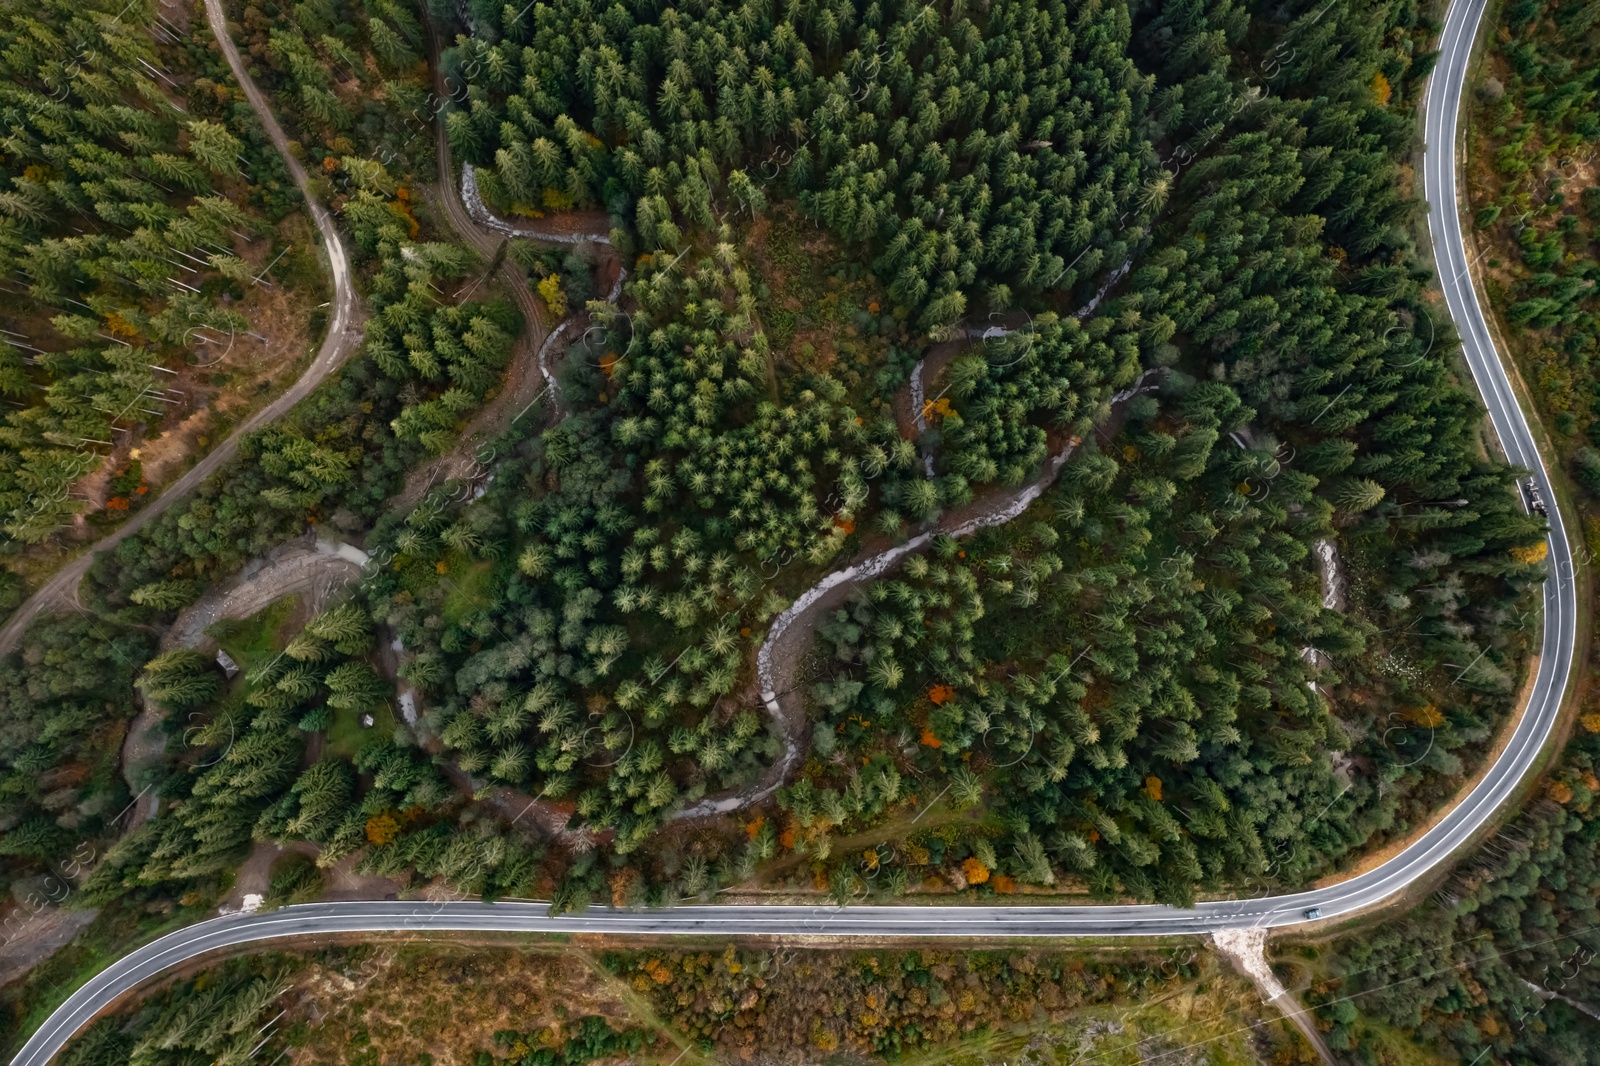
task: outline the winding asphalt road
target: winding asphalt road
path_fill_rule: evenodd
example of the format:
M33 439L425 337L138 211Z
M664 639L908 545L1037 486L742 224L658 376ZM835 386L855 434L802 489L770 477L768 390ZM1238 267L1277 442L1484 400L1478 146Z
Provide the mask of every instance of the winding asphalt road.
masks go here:
M11 653L27 626L44 610L60 608L76 601L76 589L98 553L109 550L128 537L134 535L236 456L240 441L248 434L288 413L358 348L362 340L363 309L352 282L348 257L330 216L312 194L304 169L288 149L288 140L257 86L253 83L228 35L220 0L206 0L207 17L232 70L274 146L286 164L319 233L333 282L332 312L324 341L312 363L289 389L238 427L231 435L120 527L99 540L84 554L59 570L17 609L0 630L0 656Z
M1202 903L1190 910L1161 906L889 906L816 907L708 905L647 913L603 909L551 918L542 902L370 902L310 904L261 915L221 917L168 935L122 958L80 988L44 1023L14 1060L15 1066L44 1066L74 1032L138 984L210 950L289 936L362 932L499 931L572 933L904 937L1032 937L1196 935L1247 927L1274 928L1305 922L1309 908L1319 908L1323 919L1352 914L1392 896L1432 871L1488 822L1516 790L1554 729L1573 663L1577 610L1571 555L1561 515L1551 510L1548 579L1545 586L1543 643L1529 702L1496 761L1469 794L1400 854L1365 873L1330 886L1282 896ZM1462 238L1456 190L1457 119L1472 46L1487 0L1454 0L1449 9L1426 105L1425 185L1440 280L1475 380L1509 460L1530 469L1546 501L1556 500L1529 427L1497 355L1473 285Z

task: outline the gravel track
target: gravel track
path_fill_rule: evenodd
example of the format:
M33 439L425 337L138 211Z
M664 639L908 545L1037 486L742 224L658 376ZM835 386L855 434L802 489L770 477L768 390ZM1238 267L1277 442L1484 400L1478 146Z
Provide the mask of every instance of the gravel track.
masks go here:
M305 171L288 149L288 139L257 86L253 83L226 29L226 21L220 0L205 0L209 24L235 76L276 150L280 153L315 224L332 282L332 313L325 338L314 360L292 386L243 424L145 507L57 572L12 614L0 631L0 656L12 652L25 629L43 611L78 607L77 588L97 553L109 550L147 526L235 457L242 438L290 411L354 353L363 340L364 307L354 287L347 252L329 214L313 197Z

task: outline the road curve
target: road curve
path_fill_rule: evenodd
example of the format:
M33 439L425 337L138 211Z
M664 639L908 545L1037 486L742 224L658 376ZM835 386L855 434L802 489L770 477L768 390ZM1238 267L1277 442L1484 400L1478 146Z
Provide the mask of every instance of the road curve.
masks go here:
M258 88L251 80L226 29L225 16L219 0L205 0L208 20L233 72L273 144L283 158L321 236L333 283L332 311L325 339L313 362L288 390L253 416L130 519L57 572L12 614L0 631L0 656L12 652L25 629L43 610L61 607L76 601L76 589L98 553L109 550L153 521L236 455L241 438L284 415L309 394L361 344L363 309L352 283L348 257L330 216L312 195L306 173L288 149L288 140Z
M528 902L373 902L310 904L259 915L221 917L170 934L119 959L73 994L37 1031L14 1060L15 1066L44 1066L77 1030L138 984L210 950L287 936L369 932L480 931L634 934L910 937L1033 937L1198 935L1242 927L1276 928L1304 922L1307 909L1320 907L1322 918L1338 918L1385 900L1436 868L1494 816L1522 782L1555 727L1573 662L1577 609L1571 554L1560 513L1551 509L1549 543L1550 576L1545 585L1543 643L1530 698L1496 762L1466 797L1402 852L1374 869L1331 886L1281 896L1201 903L1191 910L1162 906L886 906L816 907L707 905L641 913L595 908L584 914L550 917L544 904ZM1425 187L1439 277L1476 383L1510 461L1530 469L1546 500L1556 499L1530 429L1497 355L1467 267L1456 195L1457 121L1471 50L1487 0L1452 0L1426 102Z

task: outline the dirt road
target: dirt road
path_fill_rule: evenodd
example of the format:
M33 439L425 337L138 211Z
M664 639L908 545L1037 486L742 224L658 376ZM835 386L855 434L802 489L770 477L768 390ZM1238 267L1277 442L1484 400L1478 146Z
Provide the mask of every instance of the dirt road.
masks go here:
M97 553L108 550L145 527L236 456L241 438L286 414L337 369L362 343L365 311L354 287L348 257L329 214L312 196L306 173L288 149L288 140L262 95L249 76L227 31L221 0L206 0L207 18L235 76L300 191L320 237L333 285L330 321L325 338L313 362L288 390L241 425L224 441L120 527L99 540L80 557L62 568L15 611L0 631L0 656L12 652L25 629L43 611L76 605L77 588Z

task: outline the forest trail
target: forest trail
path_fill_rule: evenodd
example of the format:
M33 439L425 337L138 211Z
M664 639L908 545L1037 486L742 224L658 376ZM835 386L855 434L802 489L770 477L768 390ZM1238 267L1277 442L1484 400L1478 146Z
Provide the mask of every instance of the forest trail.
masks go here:
M544 313L530 288L526 274L504 254L505 239L488 233L473 224L455 187L441 109L436 109L435 152L437 163L437 196L430 197L458 238L481 255L488 267L500 258L498 274L506 283L525 323L512 351L506 377L494 399L477 411L452 451L411 472L392 506L404 510L412 508L435 483L462 478L475 481L485 463L477 453L490 430L507 424L513 408L519 413L541 394L541 385L550 377L541 360L551 332ZM439 41L433 22L423 14L429 36L435 93L442 100L447 95L439 66ZM558 395L551 394L552 405L559 401ZM541 373L531 372L536 365Z
M903 543L863 555L819 580L773 621L757 654L757 678L763 706L784 746L781 754L752 785L699 800L666 817L666 824L735 812L766 801L793 775L803 754L808 721L798 671L814 640L815 628L828 611L838 608L860 584L881 575L908 556L928 548L939 535L961 537L1007 523L1022 515L1055 481L1080 444L1074 440L1047 460L1037 478L1018 489L996 492L942 516L938 522ZM601 837L588 831L569 827L571 806L539 798L509 787L496 786L483 793L485 784L449 762L443 769L463 796L480 796L515 825L525 819L552 838L585 848ZM1110 399L1114 410L1154 386L1146 383L1158 373L1152 369Z
M528 412L532 405L543 397L554 422L566 417L552 363L558 339L571 331L576 315L550 327L547 312L532 291L526 271L503 253L506 242L513 236L569 243L586 242L609 246L609 236L590 233L567 234L479 223L477 212L498 223L476 198L476 188L469 182L470 167L464 169L461 186L455 182L443 120L435 122L436 195L430 197L458 238L493 264L499 256L498 273L510 290L525 323L511 355L506 375L495 397L472 417L453 450L412 471L391 508L409 511L433 485L452 480L463 480L474 486L488 476L496 455L483 450L490 440ZM440 42L431 19L425 19L430 40L435 92L442 100L447 93L439 64ZM464 201L463 189L471 188L472 208Z
M907 556L924 549L939 535L963 536L1012 521L1052 485L1077 446L1072 442L1047 460L1037 478L1017 490L996 493L943 516L939 522L904 543L855 560L821 579L774 620L757 655L757 678L762 702L784 746L781 755L756 782L742 789L702 799L667 817L668 823L729 813L766 801L793 774L803 753L807 718L796 675L813 642L816 625L827 612L838 607L859 584L885 572ZM435 122L440 197L447 219L464 240L485 254L502 238L514 236L574 243L585 241L609 245L609 239L513 226L489 213L478 196L471 164L464 164L460 188L454 184L443 120ZM556 804L503 787L494 791L501 811L519 810L518 819L528 816L553 836L567 836L569 814ZM401 499L413 504L436 479L483 472L484 461L458 450L413 474ZM555 422L567 417L546 361L547 353L541 349L538 365L555 397L552 402ZM439 39L430 21L429 28L436 92L443 94ZM1133 385L1111 397L1114 407L1143 392L1154 371L1146 371ZM1115 270L1079 317L1088 313L1128 270L1132 260ZM962 341L937 346L939 367L966 345ZM533 302L525 277L513 285L520 302ZM918 365L919 380L911 387L913 413L920 416L919 389L922 364ZM569 317L547 335L549 343L576 320ZM620 296L621 277L607 299L614 304ZM497 421L479 418L473 424L495 425Z
M490 260L509 237L516 237L572 244L587 243L610 247L608 219L574 219L581 223L607 226L606 233L588 232L552 225L543 229L513 227L493 217L478 198L470 164L464 164L460 186L455 181L442 109L437 109L435 125L435 153L438 170L437 184L439 203L453 232ZM509 285L525 320L526 350L520 345L514 357L513 375L530 378L524 367L517 366L524 355L538 351L538 364L543 380L552 391L550 403L555 421L565 417L552 371L547 363L547 341L552 331L545 311L531 289L527 273L508 257L501 264L501 273ZM443 101L448 95L440 65L441 44L436 27L424 11L424 19L431 47L431 62L436 96ZM482 221L474 212L482 212Z
M339 542L306 535L284 544L247 565L230 580L219 585L181 612L161 640L162 652L179 647L198 648L204 640L209 627L220 620L247 618L287 595L310 592L309 610L316 613L338 587L358 579L366 559L365 553Z
M984 529L1007 524L1024 513L1054 482L1081 442L1073 440L1047 460L1036 478L1018 489L992 493L962 508L944 514L937 523L903 543L857 559L822 578L775 618L757 655L757 677L764 707L781 734L784 751L757 783L743 790L705 798L679 811L667 820L674 821L724 814L764 801L776 792L800 764L807 719L802 692L797 677L799 667L813 643L816 626L827 612L838 608L860 584L884 574L903 559L929 547L937 536L964 537ZM1110 399L1113 410L1136 396L1155 387L1146 384L1157 372L1151 369Z
M319 609L337 587L358 580L366 556L350 546L307 536L287 543L249 564L228 581L216 587L180 613L161 639L162 652L178 647L195 648L202 644L209 626L222 619L249 617L285 595L309 591L313 610ZM140 784L146 773L165 753L167 738L160 726L166 714L140 694L137 698L140 711L131 724L123 744L121 756L122 775L136 799L125 832L131 832L156 814L160 803L157 791Z
M23 632L42 611L78 605L76 589L97 555L140 531L235 457L242 438L286 414L337 369L362 343L365 311L353 285L348 255L327 211L312 195L306 172L288 149L289 141L257 86L253 83L228 33L221 0L205 0L208 21L234 75L300 191L320 237L333 282L332 312L325 338L314 360L291 387L241 425L226 439L128 521L87 548L82 555L59 570L12 614L0 631L0 656L14 651Z

